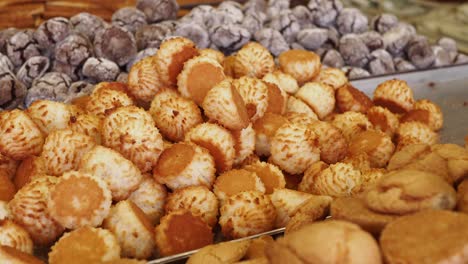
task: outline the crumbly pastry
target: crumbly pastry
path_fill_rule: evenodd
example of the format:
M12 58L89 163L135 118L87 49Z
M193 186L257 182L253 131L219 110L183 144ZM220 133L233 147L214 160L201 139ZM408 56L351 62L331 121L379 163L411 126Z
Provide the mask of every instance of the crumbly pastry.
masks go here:
M366 115L356 112L344 112L344 113L336 115L332 118L331 124L340 129L347 141L351 141L353 137L364 131L368 130L372 128L372 124L369 120Z
M388 136L392 137L397 130L399 126L399 119L396 115L386 108L379 106L373 106L367 110L367 117L373 126L374 129L379 130L387 134Z
M10 179L14 179L12 178L14 177L16 172L19 165L19 162L12 159L0 153L0 176L5 176Z
M326 84L315 82L309 82L302 86L295 95L298 98L302 100L310 106L321 120L322 120L334 110L335 106L335 90L330 86Z
M199 107L191 100L178 95L174 90L167 90L161 91L154 96L149 111L162 135L168 139L177 142L184 139L185 135L190 129L203 122L202 116Z
M2 201L6 201L6 202L10 201L13 197L16 191L15 185L13 184L12 180L5 175L0 175L0 200Z
M387 225L380 236L380 244L385 262L390 264L397 263L466 263L468 260L466 253L466 246L468 242L468 216L465 214L441 210L428 210L401 217ZM427 242L430 241L430 246Z
M1 245L0 246L0 261L7 263L18 264L44 264L44 262L38 258L35 257L29 254L23 252L12 247Z
M401 123L396 133L397 148L400 149L405 146L411 144L423 144L432 145L438 143L439 139L439 135L430 128L429 126L419 122L411 122Z
M47 135L54 130L63 129L67 128L69 120L75 116L70 106L63 103L45 100L37 100L31 104L26 111L29 116L36 124L40 128L44 135Z
M441 129L443 125L443 115L442 111L439 106L432 102L426 99L422 99L415 102L414 109L405 114L401 119L401 123L414 121L423 123L429 126L432 130L436 131Z
M265 74L262 79L265 82L267 82L275 84L283 91L287 92L289 94L295 94L299 88L299 86L295 78L289 74L283 72L278 70L275 70L275 71Z
M131 94L137 99L141 100L145 102L150 102L154 96L163 86L160 79L160 75L156 67L156 60L152 55L141 60L133 65L129 72L128 77L128 89Z
M313 195L303 192L287 189L275 189L270 196L269 196L273 204L276 209L276 216L275 227L278 228L285 227L289 221L294 212L296 212L299 207L309 199L313 198Z
M255 172L265 186L265 193L270 194L276 189L280 189L285 188L286 183L284 174L277 166L270 163L258 161L254 163L246 165L242 168L248 171Z
M46 168L45 163L43 158L36 156L31 156L23 160L22 160L17 169L13 181L17 190L21 189L25 185L35 178L46 174Z
M95 115L101 118L105 118L106 114L115 109L120 107L134 105L135 103L133 98L126 92L128 87L124 84L114 83L99 83L94 89L88 100L85 105L87 113Z
M149 171L154 167L163 148L163 142L162 137L155 125L155 123L150 114L142 109L134 106L128 106L119 108L110 114L104 119L102 127L102 135L104 146L109 147L119 152L125 157L137 165L141 172L145 172Z
M164 185L160 184L155 181L151 175L145 175L143 180L135 191L131 193L128 199L138 206L146 215L153 225L157 224L164 213L164 207L167 197L167 191Z
M338 162L324 169L318 173L314 173L310 182L306 188L304 189L313 194L320 195L326 195L334 197L339 197L350 196L357 193L360 190L362 182L362 177L361 172L349 164Z
M343 71L337 68L322 68L319 73L314 79L315 80L312 81L326 84L332 87L336 90L342 87L348 83L348 79Z
M207 187L203 186L190 186L188 187L182 188L175 191L168 196L167 201L165 205L165 210L166 214L174 211L181 210L188 210L194 215L200 216L209 226L213 227L216 225L217 221L219 205L218 199L215 194L210 191Z
M382 263L378 244L370 234L364 231L356 225L351 223L337 220L332 220L310 224L295 232L291 233L271 244L266 249L266 254L270 262L274 264L279 263L340 263L345 260L346 263Z
M42 150L42 146L44 143L44 136L32 119L23 111L16 109L11 111L4 111L0 113L0 152L4 155L15 160L22 160L30 156L39 154Z
M204 48L206 49L200 49L199 51L199 55L202 56L211 58L215 60L220 64L222 65L225 58L225 55L221 52L217 50L209 48Z
M317 121L310 125L308 128L314 132L318 139L318 143L320 150L320 159L325 162L331 164L341 161L348 153L348 144L343 134L340 130L330 123L321 121Z
M286 109L286 113L301 113L306 114L312 118L317 120L319 119L317 115L312 108L303 101L295 96L289 96L288 99Z
M212 231L209 225L203 221L201 217L193 215L190 211L182 210L177 210L166 215L161 219L161 223L156 227L155 231L156 245L161 256L168 256L176 254L201 248L213 243L213 236Z
M307 82L310 81L319 74L321 65L319 56L312 52L303 50L287 50L289 51L282 52L279 56L279 65L282 71L293 76L297 81L300 86Z
M14 199L10 201L9 206L12 219L17 223L27 230L36 245L49 245L52 243L63 233L64 229L59 223L52 218L47 209L47 200L52 188L54 187L58 180L58 177L48 176L43 176L33 180L18 191L15 195Z
M159 183L164 184L173 190L183 188L188 186L201 185L211 188L215 179L215 159L210 155L209 150L194 144L187 142L180 142L182 143L177 143L164 150L158 160L153 170L153 176Z
M257 191L263 194L265 193L265 187L263 183L260 179L255 172L242 169L232 169L232 170L225 172L217 177L215 183L213 187L213 191L220 201L221 205L230 197L239 193L247 191Z
M57 130L52 131L48 136L45 141L41 155L44 160L46 168L46 172L48 175L59 176L65 172L71 170L77 170L80 162L83 155L94 147L96 143L92 138L83 134L75 132L68 128L69 129Z
M335 199L331 204L330 213L333 219L341 220L351 222L360 226L364 230L378 237L387 224L393 221L399 217L397 215L387 214L380 213L370 210L362 199L358 197L343 197Z
M391 138L383 132L376 130L367 130L355 136L351 141L348 148L350 155L355 155L360 152L364 152L368 155L370 162L371 167L377 168L381 168L386 166L392 155L395 149L394 145Z
M198 105L202 105L202 103L209 90L226 78L222 65L216 59L206 56L202 56L195 57L185 62L183 69L177 78L177 88L181 95L194 101Z
M33 254L33 242L30 236L26 230L22 227L11 220L7 220L3 221L0 220L0 245L4 246L8 246L16 249L22 252L29 254Z
M265 115L254 123L253 126L256 136L255 149L255 153L259 156L270 156L271 141L276 132L280 127L289 122L286 117L277 114L269 113L265 113Z
M251 240L246 240L242 241L236 241L222 242L217 244L206 246L201 249L190 257L187 261L187 264L204 264L227 263L233 263L242 259L248 250L251 244Z
M185 136L185 141L188 141L207 149L214 160L217 172L220 173L231 169L233 165L235 158L236 153L235 150L235 141L231 133L226 129L221 126L216 124L207 123L203 123L191 129Z
M321 196L311 195L313 196L303 203L292 212L292 216L288 222L286 226L285 234L287 235L290 233L300 229L306 225L322 219L329 215L330 204L333 202L333 198L329 196Z
M242 97L234 85L232 79L225 79L213 87L206 95L203 101L202 106L205 115L229 129L235 130L238 129L242 129L248 126L249 118L246 105Z
M271 141L271 161L285 171L291 174L299 174L305 171L308 166L320 159L320 151L317 137L313 131L304 125L290 123L292 124L286 124L278 128Z
M452 210L456 204L456 193L452 186L451 186L440 177L432 173L413 170L399 170L390 173L377 182L375 186L368 191L365 197L366 205L372 210L382 213L400 214L400 215L412 213L426 209Z
M247 111L247 113L251 121L254 122L263 116L267 110L269 106L269 88L266 83L254 77L244 76L234 80L233 79L232 84L240 94L245 104Z
M102 121L100 118L94 115L86 114L79 114L78 116L74 116L68 121L68 126L72 131L80 133L89 136L93 138L96 144L101 144L101 139Z
M406 82L402 80L393 79L384 82L378 85L374 92L373 99L374 104L380 106L387 108L394 113L400 114L408 112L414 108L414 101L413 92Z
M117 201L127 199L131 192L137 189L143 177L137 166L125 158L118 152L108 148L100 146L96 146L84 155L83 156L79 166L79 170L97 177L106 182L112 195L112 200Z
M230 197L222 206L220 210L220 217L219 222L224 236L230 238L240 238L264 232L272 229L274 225L276 214L275 208L268 196L257 191L248 191L246 192L242 192Z
M161 82L166 86L171 87L175 87L177 84L177 77L182 70L185 62L194 57L198 55L198 51L192 41L186 38L180 37L175 37L162 42L160 47L158 51L155 56L156 65L157 69L160 74Z
M234 166L238 166L238 165L243 163L249 156L253 155L255 148L255 140L256 136L252 124L248 124L250 125L241 130L236 130L230 131L234 139L235 143L236 157L234 161Z
M121 256L142 259L146 259L150 257L154 251L155 245L153 225L143 211L131 201L125 200L126 201L121 201L112 207L108 215L103 222L103 227L113 233L117 239L121 248Z
M350 84L346 84L337 89L336 96L336 102L338 109L342 112L351 111L365 113L372 107L372 103L371 99L366 96L363 92L357 89Z
M264 75L273 71L275 67L275 63L273 57L267 49L260 44L256 42L249 42L240 49L236 54L236 59L234 63L234 75L237 79L243 76L247 76L259 78L263 78Z
M107 261L113 261L120 258L121 249L117 239L110 231L101 228L83 227L65 234L53 245L49 254L49 263L52 264L68 263L72 264L87 263L101 263Z

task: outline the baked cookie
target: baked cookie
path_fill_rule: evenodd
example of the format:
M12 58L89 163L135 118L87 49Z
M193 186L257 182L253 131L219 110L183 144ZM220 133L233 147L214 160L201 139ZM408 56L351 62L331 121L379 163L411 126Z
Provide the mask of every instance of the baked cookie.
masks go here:
M365 114L373 105L372 100L365 94L348 83L348 84L343 85L336 90L336 104L338 108L341 112L351 111L360 112Z
M75 118L79 114L75 111L73 111L73 107L60 102L51 101L47 100L36 100L29 106L26 112L36 124L40 128L44 135L47 135L54 130L64 129L68 127L68 124L71 119Z
M461 212L468 213L468 179L466 179L460 183L457 188L457 210Z
M249 42L240 49L236 54L236 59L234 63L234 77L239 78L243 76L246 76L258 78L263 78L264 75L273 71L275 67L275 63L273 57L267 49L260 44L256 42Z
M399 119L396 115L386 108L379 106L373 106L367 110L367 116L368 119L376 130L379 130L385 133L389 136L392 137L397 130L399 126Z
M141 60L133 65L130 70L128 76L128 89L131 94L137 99L141 100L145 102L150 102L158 91L164 86L161 81L160 74L156 67L156 60L152 55Z
M144 178L138 187L135 191L131 193L128 199L138 206L147 216L153 225L157 224L164 213L164 205L166 201L167 195L167 191L164 185L157 183L151 175L147 174L143 176Z
M236 241L224 242L204 247L194 254L187 260L187 264L223 263L233 263L242 259L251 245L251 241L247 240L242 241Z
M373 99L374 104L380 106L387 108L394 113L400 114L408 112L414 108L414 101L413 92L406 82L402 80L393 79L384 82L378 85L374 92Z
M323 83L313 82L309 82L302 86L295 95L295 96L303 101L312 108L319 118L322 120L331 113L332 113L335 107L335 91L333 87Z
M376 168L380 168L385 167L392 156L395 149L395 147L392 141L391 137L380 131L376 130L368 130L362 132L354 137L350 142L348 150L350 155L356 155L361 152L366 153L369 158L370 163L371 167Z
M4 246L8 246L25 253L33 255L33 242L30 236L26 230L22 227L11 220L0 220L0 245Z
M319 220L323 219L329 215L330 205L333 200L333 198L329 196L318 196L314 195L303 203L292 212L292 216L286 225L285 235L300 229L304 226Z
M229 198L234 195L247 191L257 191L263 194L265 193L265 187L263 183L256 173L254 172L243 169L233 169L223 173L217 177L213 187L213 191L222 204Z
M255 131L256 136L255 145L255 153L259 156L270 156L271 152L271 141L276 132L280 127L289 122L286 117L276 114L266 112L264 116L253 123L253 127Z
M231 133L234 139L235 143L236 157L234 161L234 166L238 166L244 163L245 160L252 155L254 155L255 145L255 141L256 137L255 132L251 123L245 128L240 130L232 130Z
M248 165L241 167L248 171L255 172L260 179L263 183L265 187L265 193L270 194L276 189L280 189L285 188L286 183L284 174L277 166L270 163L258 161Z
M32 255L23 252L12 247L1 245L0 246L0 261L7 263L31 264L44 264L44 262L38 258L37 258Z
M303 192L288 189L282 188L284 189L275 189L270 196L272 202L276 209L276 216L275 227L278 228L285 227L294 213L300 206L308 200L313 198L313 195Z
M319 74L321 66L320 57L316 54L312 52L304 50L287 50L289 51L282 52L279 56L279 65L282 71L293 76L297 81L301 85L315 78Z

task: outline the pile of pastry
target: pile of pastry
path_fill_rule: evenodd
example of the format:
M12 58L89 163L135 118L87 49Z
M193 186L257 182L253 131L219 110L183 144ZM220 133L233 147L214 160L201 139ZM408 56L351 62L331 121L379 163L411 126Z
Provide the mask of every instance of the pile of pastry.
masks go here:
M376 87L372 99L351 85L342 71L332 68L322 68L319 56L310 51L293 50L282 53L276 63L268 50L258 43L248 43L235 55L225 58L223 54L211 49L198 49L190 39L176 37L164 41L157 53L138 62L130 70L128 83L105 82L98 84L90 95L77 98L69 104L38 99L26 110L13 110L0 112L0 245L0 259L30 259L31 264L41 261L32 256L34 248L50 247L48 263L131 263L198 249L213 243L218 229L226 240L246 237L286 226L286 238L266 244L262 261L283 261L294 257L299 262L310 257L291 244L304 246L303 239L311 239L334 252L327 252L317 247L308 247L317 258L338 258L359 263L380 258L378 245L366 231L376 235L408 215L427 209L453 210L456 205L456 186L468 175L468 152L464 148L449 144L438 144L438 131L443 127L443 116L439 106L428 100L416 100L410 87L402 80L389 80ZM447 213L454 216L453 224L442 226L455 232L453 243L468 243L460 226L468 223L460 213ZM324 218L331 213L333 219L343 219L361 226L339 222L324 222L318 227L307 224ZM459 210L466 210L467 188L459 187ZM235 262L245 256L245 252L227 261ZM367 251L367 246L356 246L361 240L374 251ZM434 217L430 225L445 223ZM385 254L385 245L396 246L393 240L382 246ZM350 260L342 255L350 251ZM435 246L423 250L440 250Z

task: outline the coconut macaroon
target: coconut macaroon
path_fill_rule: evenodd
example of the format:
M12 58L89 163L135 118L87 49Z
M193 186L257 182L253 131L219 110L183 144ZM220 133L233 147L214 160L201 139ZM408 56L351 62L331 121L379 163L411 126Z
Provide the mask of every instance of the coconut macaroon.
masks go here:
M439 135L430 128L429 126L422 123L412 121L414 122L408 122L400 124L400 125L396 133L398 150L405 146L411 144L423 144L432 145L438 143L439 139Z
M8 246L0 245L0 262L4 263L8 263L31 264L43 264L46 262L44 262L40 259L30 254L25 253L12 247Z
M81 114L71 118L68 123L69 128L73 131L84 134L93 138L96 144L101 144L101 139L102 121L100 118L94 115L86 114Z
M414 105L414 101L413 92L406 82L402 80L393 79L384 82L378 85L374 92L373 99L375 105L381 106L389 109L391 112L399 114L405 113L413 109Z
M161 223L155 228L155 235L156 245L161 256L168 256L193 250L198 249L213 243L213 236L211 228L200 216L193 215L190 211L183 210L179 210L170 213L161 218Z
M196 104L192 101L179 95L175 92L170 90L166 90L157 93L152 102L149 111L161 133L164 137L175 142L183 140L188 131L195 126L203 122L202 116L200 110Z
M327 122L320 121L316 121L309 126L309 129L314 132L318 139L318 143L320 150L320 159L325 162L331 164L338 162L344 159L348 152L348 144L346 139L340 129L337 128L333 125Z
M361 192L365 192L373 187L378 181L382 177L387 174L387 170L383 168L370 168L370 169L362 171L362 177Z
M3 175L10 179L14 179L12 178L14 177L18 166L19 166L19 162L0 153L0 176Z
M43 133L44 135L48 135L51 131L60 129L64 129L68 127L68 123L70 119L75 118L77 113L72 110L72 106L64 104L64 103L46 100L37 100L32 103L28 108L26 112L36 124Z
M386 108L379 106L373 106L367 110L367 115L368 119L371 123L374 129L379 130L385 133L389 136L392 137L397 130L399 126L399 119L396 115Z
M134 105L135 103L133 97L129 95L128 91L128 87L124 84L118 83L109 83L105 82L96 85L86 104L85 109L88 114L92 114L97 116L100 118L104 118L108 112L120 107Z
M300 99L294 96L289 96L288 99L286 109L286 113L302 113L306 114L312 118L318 120L318 116L317 115L312 108L303 101Z
M301 188L301 190L306 190L312 194L321 195L326 195L334 197L339 197L350 196L360 191L361 185L363 180L362 177L361 172L349 164L338 162L340 163L333 164L312 176L312 180L310 180L308 186Z
M255 172L242 169L234 169L229 171L225 172L217 177L213 187L213 191L222 204L230 197L241 192L248 191L257 191L265 194L265 187L263 183L260 179Z
M4 155L15 160L22 160L30 156L40 154L44 141L44 137L40 129L26 113L17 109L9 111L4 111L0 113L0 152Z
M252 77L244 76L240 78L233 80L232 84L237 90L241 96L245 104L249 118L253 122L257 120L263 116L267 110L269 106L269 90L268 86L264 82L259 79Z
M295 78L289 74L283 72L278 70L276 70L267 74L261 79L265 82L272 83L278 86L281 90L286 92L289 94L294 94L298 91L299 87L299 86Z
M210 154L208 150L197 145L186 142L182 142L173 145L163 151L153 170L153 176L159 183L164 184L168 187L173 190L195 185L203 185L211 188L212 185L215 179L215 160Z
M305 202L313 197L313 195L308 193L287 189L275 189L270 196L271 201L276 209L276 216L275 227L278 228L285 227L289 221L293 214L297 209L300 206Z
M164 86L169 87L175 87L177 84L177 77L182 70L185 62L194 57L198 55L198 51L194 43L190 40L186 38L180 37L175 37L166 40L162 42L155 56L156 67L160 78Z
M361 91L357 89L350 84L347 84L337 89L336 94L336 103L338 108L341 112L352 111L357 112L366 113L371 106L372 108L372 102L370 98Z
M423 123L429 126L434 131L440 130L443 126L443 115L442 111L439 106L432 102L426 99L415 101L414 108L403 116L400 121L402 123L414 121Z
M43 158L36 156L30 156L29 158L22 160L17 169L14 177L13 181L17 189L18 190L35 178L46 174L46 168L45 163Z
M276 114L270 113L266 113L263 117L258 120L254 122L253 127L254 128L256 137L255 142L255 153L259 156L270 156L271 145L271 141L277 130L282 126L287 123L289 123L288 119L284 116Z
M348 142L352 140L353 137L364 131L368 130L372 128L372 123L368 120L367 116L361 113L355 112L344 112L346 113L339 114L334 116L331 122L331 124L338 128L341 131Z
M226 79L213 87L206 95L202 103L202 107L206 116L229 129L236 130L247 127L249 122L249 117L246 105L237 89L234 87L232 79Z
M0 175L0 200L9 202L13 197L16 191L15 185L13 184L12 180L5 175Z
M164 213L164 206L166 201L167 195L167 191L164 185L160 184L154 180L151 175L145 175L143 180L135 191L130 194L127 200L131 201L141 209L147 216L153 225L157 224Z
M235 140L231 133L226 129L220 125L208 123L202 123L189 131L185 137L185 141L188 141L200 146L208 150L210 154L214 159L216 170L219 174L232 168L235 158L236 153L235 146Z
M234 161L234 165L238 165L240 164L251 155L254 153L255 147L255 140L256 136L252 124L248 124L250 125L241 130L235 130L231 131L231 133L235 142L235 146L236 156Z
M326 84L315 82L309 82L302 86L295 95L295 96L303 101L312 108L317 115L321 120L331 113L332 113L335 107L335 90L330 86Z
M7 246L14 248L22 252L29 254L33 254L33 242L30 236L26 230L22 227L11 220L6 220L4 221L0 221L0 245Z
M264 185L266 194L270 194L276 189L280 189L285 188L286 183L284 174L277 166L270 163L264 162L259 161L245 166L242 169L253 172L258 176Z
M217 223L219 204L218 200L215 194L210 191L207 187L203 186L191 186L179 189L170 194L167 199L167 203L165 205L165 211L167 215L171 212L179 210L186 210L190 211L193 215L200 216L209 226L214 227Z
M48 176L42 176L33 180L18 191L10 202L9 207L12 219L28 231L35 244L39 245L48 246L53 242L63 233L64 229L58 222L54 220L47 209L47 200L52 189L58 181L58 177Z
M52 264L68 263L72 264L89 263L102 263L106 261L110 261L119 260L121 251L117 238L109 231L101 228L83 227L65 234L53 245L49 254L49 263Z
M0 201L0 221L6 220L10 218L11 218L10 213L8 206L8 202L4 201Z
M222 65L217 60L207 56L198 56L185 62L183 69L177 78L177 88L181 95L194 101L197 105L201 105L209 90L226 78Z
M160 79L159 73L156 67L155 57L151 56L143 59L133 65L130 70L128 76L128 90L135 98L144 102L150 102L154 96L163 86Z
M224 58L223 62L222 63L225 75L230 77L234 78L234 66L236 58L235 55L231 55L229 56Z
M304 50L289 50L284 52L279 55L279 65L282 71L294 77L300 85L312 80L319 74L321 66L320 57L313 52L308 51Z
M261 233L271 230L274 226L276 215L276 209L268 196L257 191L245 191L232 196L223 204L220 210L220 217L219 222L224 236L230 238L240 238Z
M329 196L323 196L311 195L312 197L305 201L292 212L292 215L286 225L285 236L301 228L306 225L325 218L329 215L330 207L331 204L334 199Z
M299 124L307 126L311 126L312 125L316 122L320 122L318 120L304 113L290 112L288 113L286 113L285 116L288 120L290 123Z
M289 95L275 84L274 83L264 82L267 86L268 90L268 106L266 110L266 112L274 113L277 114L283 114L286 112L288 99Z
M134 106L120 107L110 114L104 119L102 127L102 136L104 145L113 149L119 152L125 157L134 163L139 168L141 172L145 172L149 171L154 167L163 148L163 142L162 137L155 125L154 121L149 113L140 108Z
M204 48L206 49L200 49L199 52L199 56L207 57L213 59L219 63L222 64L225 58L224 54L221 52L217 50L209 48Z
M313 189L313 185L316 178L321 172L329 167L330 166L326 163L322 161L317 161L308 167L303 176L299 184L297 189L302 192L312 193Z
M240 49L236 54L236 58L234 62L234 77L239 78L243 76L255 77L256 78L261 78L268 73L273 71L275 67L275 63L273 57L269 51L265 47L260 44L256 42L249 42Z
M113 233L117 239L121 248L121 256L140 259L146 259L150 257L154 251L155 245L153 226L152 224L143 211L131 201L125 200L126 201L121 201L112 207L108 215L103 222L103 227Z
M63 174L50 192L47 203L47 208L51 216L64 227L70 229L76 229L85 226L91 226L95 227L100 226L104 218L108 215L112 201L111 193L105 181L88 173L74 171L70 171Z
M80 162L83 155L94 147L96 143L93 138L83 134L75 132L68 128L69 129L58 130L52 131L48 136L45 141L41 155L44 160L46 168L46 173L49 175L58 176L69 170L77 170Z
M322 68L319 73L314 79L315 80L312 81L326 84L332 87L336 90L348 84L348 79L346 76L345 72L339 69L335 68Z
M402 215L414 213L418 211L430 209L439 210L451 210L455 208L456 204L456 193L453 187L449 184L441 177L432 173L414 170L403 170L405 169L391 172L379 180L374 187L366 192L365 201L368 208L377 212Z
M391 138L383 132L376 130L367 130L369 131L364 131L357 135L351 140L348 148L350 155L355 155L360 152L364 152L368 155L370 162L371 167L380 168L385 167L392 156L395 149L394 145Z
M314 132L304 125L290 123L282 126L278 129L271 140L271 161L289 174L299 174L305 171L311 164L320 159L320 151L317 137Z
M118 152L108 148L100 146L96 146L83 156L79 166L80 171L90 174L103 180L108 185L112 195L112 199L115 201L126 200L132 191L136 190L143 178L141 173L137 166L125 158Z

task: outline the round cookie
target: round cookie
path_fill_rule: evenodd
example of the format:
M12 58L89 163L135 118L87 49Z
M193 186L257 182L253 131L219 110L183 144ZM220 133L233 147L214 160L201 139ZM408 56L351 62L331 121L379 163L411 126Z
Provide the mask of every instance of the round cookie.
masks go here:
M255 41L256 41L269 50L275 57L280 55L280 54L289 50L289 45L279 31L271 28L265 28L258 30L253 36Z
M90 41L93 41L96 33L104 28L106 24L103 19L95 15L86 12L82 12L75 15L70 18L70 23L74 31L81 34L85 35Z
M290 50L284 52L280 54L279 59L279 64L281 69L286 73L292 75L298 82L300 86L307 82L311 80L318 75L321 67L320 58L318 55L312 52L301 50Z
M9 38L6 45L6 54L9 58L15 67L19 67L27 60L32 57L41 55L40 47L33 35L33 32L29 30L21 30L16 33Z
M64 101L68 95L68 91L72 81L70 77L65 74L57 72L48 72L41 77L34 80L30 89L29 89L24 102L25 107L29 107L35 100L44 99L56 101Z
M50 60L48 57L40 56L36 56L28 59L21 67L17 72L17 76L18 80L28 87L30 87L35 79L39 78L45 74L49 70L50 64Z
M136 3L136 7L140 10L145 13L148 23L156 23L165 20L175 19L177 15L179 8L177 1L173 0L138 0Z
M70 34L71 30L71 26L70 22L67 18L61 17L56 17L45 21L40 25L34 33L34 37L37 41L41 49L46 51L46 54L53 54L56 44L63 40Z
M84 63L82 69L83 76L84 76L97 83L104 82L110 82L115 81L120 72L119 66L114 62L110 60L104 58L100 58L90 57Z
M0 245L0 261L5 263L36 264L44 264L44 262L38 258L35 257L29 254L22 252L21 251L14 248L8 246Z
M96 56L105 58L115 62L120 66L124 66L128 62L129 62L134 55L136 55L137 51L136 42L133 34L126 29L115 25L111 25L98 32L97 33L94 40L94 47Z
M124 7L119 9L113 14L111 19L113 24L126 29L134 34L140 27L147 24L146 17L145 13L133 7Z
M19 107L23 107L23 101L27 93L27 88L21 81L17 79L13 73L9 71L5 71L0 73L0 110L10 110Z

